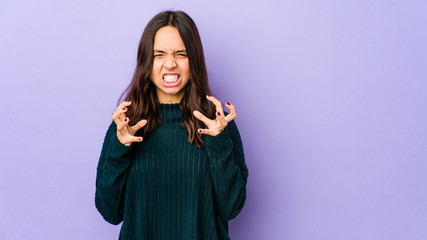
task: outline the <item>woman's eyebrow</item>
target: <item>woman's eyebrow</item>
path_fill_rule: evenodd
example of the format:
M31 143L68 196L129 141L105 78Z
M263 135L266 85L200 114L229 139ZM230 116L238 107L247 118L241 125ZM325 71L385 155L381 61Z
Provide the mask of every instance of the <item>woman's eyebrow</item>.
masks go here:
M182 53L186 52L186 49L180 49L182 50L178 50L175 52L173 53ZM154 51L153 49L153 52L164 53L166 52L162 50L155 49Z

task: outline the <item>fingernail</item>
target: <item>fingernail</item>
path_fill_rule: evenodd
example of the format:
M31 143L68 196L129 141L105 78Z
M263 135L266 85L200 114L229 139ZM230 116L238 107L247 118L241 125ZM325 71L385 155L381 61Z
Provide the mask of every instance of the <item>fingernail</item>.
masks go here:
M139 138L139 141L142 141L142 138Z
M207 97L212 97L209 95L207 95Z
M197 131L200 133L203 131L200 129Z
M121 109L124 110L126 110L126 108Z
M220 116L221 116L220 112L217 112L217 115Z
M228 102L225 104L230 105L232 105Z
M129 103L130 101L131 100L126 101Z
M127 122L127 118L125 118L124 121Z

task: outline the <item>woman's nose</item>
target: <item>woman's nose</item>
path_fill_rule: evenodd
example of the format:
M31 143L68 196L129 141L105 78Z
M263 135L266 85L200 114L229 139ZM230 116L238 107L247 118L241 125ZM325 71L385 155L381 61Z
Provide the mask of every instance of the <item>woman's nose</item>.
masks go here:
M168 55L165 61L164 66L167 68L175 68L177 66L174 56L170 55Z

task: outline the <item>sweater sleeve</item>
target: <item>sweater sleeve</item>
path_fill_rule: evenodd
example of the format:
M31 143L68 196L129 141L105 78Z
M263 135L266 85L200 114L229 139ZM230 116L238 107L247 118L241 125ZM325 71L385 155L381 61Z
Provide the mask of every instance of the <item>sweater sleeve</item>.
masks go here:
M129 167L131 163L131 151L134 145L128 146L123 145L118 139L116 134L117 130L116 123L112 122L106 134L102 148L97 168L95 202L95 206L106 221L113 224L118 224L123 221L124 201L124 196Z
M235 123L234 120L229 122L225 130L216 136L206 136L206 150L209 157L214 188L215 201L217 206L217 211L223 220L230 220L234 218L239 214L243 207L246 199L246 186L248 174L248 170L246 166L243 147L239 132Z

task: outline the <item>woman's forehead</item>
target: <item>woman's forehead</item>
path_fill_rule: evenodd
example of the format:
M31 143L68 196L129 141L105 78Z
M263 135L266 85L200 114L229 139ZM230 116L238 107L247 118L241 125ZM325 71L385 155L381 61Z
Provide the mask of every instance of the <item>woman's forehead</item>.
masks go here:
M159 50L161 50L165 52L172 51L172 52L177 51L184 49L185 49L185 46L181 37L177 29L174 27L166 26L168 27L163 27L158 30L155 36L154 43L154 49Z

